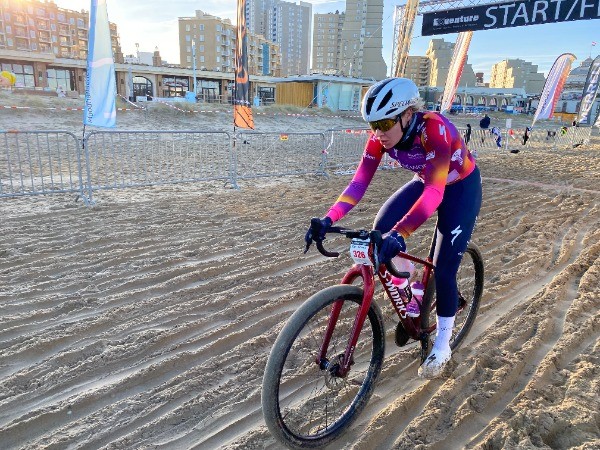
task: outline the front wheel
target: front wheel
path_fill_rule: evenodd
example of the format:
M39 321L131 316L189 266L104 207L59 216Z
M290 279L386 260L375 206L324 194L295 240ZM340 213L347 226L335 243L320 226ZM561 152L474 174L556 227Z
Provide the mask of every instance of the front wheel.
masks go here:
M372 302L355 348L349 373L343 377L336 375L335 367L342 359L350 336L356 314L362 302L363 292L360 287L348 285L339 285L322 290L308 299L290 318L275 341L266 365L262 388L262 407L265 421L271 433L281 442L291 448L319 447L331 442L344 431L363 409L371 395L375 381L380 372L384 354L385 337L381 311L377 304ZM328 346L324 361L320 364L316 361L327 326L332 305L342 301L341 312Z
M477 315L484 285L484 269L483 258L479 249L474 243L469 243L461 261L457 274L458 297L458 306L450 346L452 350L457 349L469 332ZM436 300L435 277L431 276L423 300L421 322L421 327L426 334L435 331L436 319L435 308ZM429 346L424 346L421 357L423 362L428 354Z

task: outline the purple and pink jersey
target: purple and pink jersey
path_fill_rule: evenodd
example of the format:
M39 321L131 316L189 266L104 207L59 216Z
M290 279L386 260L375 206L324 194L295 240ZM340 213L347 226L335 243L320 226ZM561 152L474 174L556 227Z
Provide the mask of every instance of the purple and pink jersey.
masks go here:
M393 147L387 151L373 134L368 140L360 163L352 180L331 208L327 214L334 222L339 220L349 212L363 197L376 171L383 156L386 152L404 168L413 171L424 183L423 193L408 212L393 228L405 238L411 234L433 214L442 201L446 186L466 178L476 167L475 161L455 126L446 117L434 112L418 112L416 119L416 133L411 145L405 144L401 148Z

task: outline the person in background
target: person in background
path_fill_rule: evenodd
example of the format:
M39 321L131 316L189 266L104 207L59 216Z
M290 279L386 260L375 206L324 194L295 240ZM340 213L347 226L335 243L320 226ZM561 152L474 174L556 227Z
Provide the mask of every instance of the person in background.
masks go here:
M435 267L437 327L436 338L431 352L418 370L419 377L434 378L440 375L451 357L450 341L458 304L457 271L475 225L482 199L481 177L476 162L456 127L443 115L423 109L424 103L414 82L405 78L389 78L372 85L364 96L361 108L362 116L371 129L362 158L350 183L322 218L312 222L305 236L306 244L322 241L331 225L345 216L362 198L377 171L380 162L386 153L403 168L415 173L413 179L402 186L385 201L375 218L373 228L383 233L383 240L378 252L379 261L388 264L399 252L406 249L405 240L437 211L436 244L433 260ZM420 300L415 297L407 306L407 314L417 318L420 314Z
M480 121L480 127L483 131L482 136L482 143L486 142L485 141L485 131L487 131L491 123L491 118L486 114L484 114L484 116Z
M529 133L531 132L531 127L526 127L523 137L523 145L526 145L530 137Z
M497 127L492 127L492 130L491 128L490 132L494 137L496 144L498 148L502 148L502 134L499 128Z
M464 135L465 144L468 144L470 140L472 131L471 125L467 123L466 127L465 136Z

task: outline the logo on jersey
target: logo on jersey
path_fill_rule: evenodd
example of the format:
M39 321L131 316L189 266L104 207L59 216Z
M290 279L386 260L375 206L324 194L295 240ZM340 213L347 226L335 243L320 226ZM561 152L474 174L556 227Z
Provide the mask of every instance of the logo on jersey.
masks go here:
M443 136L446 143L447 141L448 143L448 138L445 125L441 124L439 124L438 127L440 136Z
M455 240L462 232L461 228L460 230L460 225L458 225L455 229L451 231L451 233L453 236L452 240L451 241L451 245L453 245Z
M432 151L427 153L425 158L426 160L427 161L434 158L435 156L435 151Z
M458 161L460 165L463 165L463 159L461 155L461 149L457 149L453 154L451 158L451 161Z

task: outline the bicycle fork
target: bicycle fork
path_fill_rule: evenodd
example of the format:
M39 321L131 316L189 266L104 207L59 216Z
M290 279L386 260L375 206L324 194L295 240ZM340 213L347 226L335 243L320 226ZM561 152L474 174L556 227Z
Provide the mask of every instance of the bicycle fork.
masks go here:
M333 303L327 327L319 353L316 359L317 364L323 369L330 371L335 376L340 377L344 377L348 374L352 361L352 357L361 331L368 314L374 294L374 283L373 270L371 266L359 265L354 265L342 279L342 284L352 284L354 280L360 277L363 281L363 299L355 317L351 333L342 360L335 362L327 361L326 356L330 341L343 305L343 301L337 301Z

